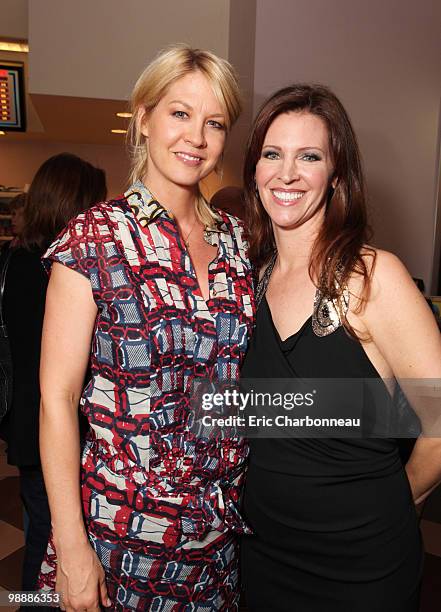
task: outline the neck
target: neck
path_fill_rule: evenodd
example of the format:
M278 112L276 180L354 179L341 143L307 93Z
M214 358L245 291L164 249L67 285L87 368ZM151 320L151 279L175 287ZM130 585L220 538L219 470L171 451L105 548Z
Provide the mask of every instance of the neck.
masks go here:
M278 256L278 262L281 270L287 270L295 268L299 268L308 267L313 247L323 221L323 214L317 214L312 218L296 228L283 228L273 225L273 229Z
M179 225L185 225L189 223L193 223L195 218L195 202L199 194L198 185L184 186L177 185L170 182L155 180L147 174L142 178L143 183L159 203L173 215Z

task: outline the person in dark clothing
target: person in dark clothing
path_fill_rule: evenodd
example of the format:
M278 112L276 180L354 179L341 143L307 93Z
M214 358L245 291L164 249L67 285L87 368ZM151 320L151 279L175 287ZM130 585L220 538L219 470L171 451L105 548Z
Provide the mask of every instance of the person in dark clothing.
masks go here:
M22 583L22 590L34 590L50 530L50 514L40 462L39 447L39 408L40 400L39 377L40 348L47 283L47 277L40 260L46 249L70 219L106 197L106 181L104 172L78 157L68 153L63 153L46 160L37 172L27 195L24 213L24 226L21 233L19 245L13 248L6 277L4 300L4 316L10 340L13 366L13 399L11 408L1 425L1 434L7 443L8 463L19 467L20 475L20 491L23 504L29 518L29 525L27 531Z
M370 246L362 170L357 142L348 115L339 100L326 86L295 84L276 92L257 113L245 157L244 188L249 221L250 257L261 271L256 300L256 325L241 373L243 381L260 379L266 390L273 379L282 390L285 383L315 392L317 378L327 383L317 390L316 403L291 406L277 403L279 416L294 414L288 431L260 427L259 436L250 440L250 459L244 496L244 515L254 533L242 538L242 576L249 612L418 612L423 553L415 506L420 504L441 479L441 442L433 428L439 414L441 363L441 339L427 304L401 262L394 255ZM404 467L401 462L396 441L386 423L393 423L398 411L391 400L396 378L421 420L422 433ZM350 388L355 380L362 381L362 399L358 401ZM346 397L332 389L332 382L343 386ZM361 419L339 419L344 413Z
M24 208L26 200L26 193L20 193L9 203L9 207L11 215L11 232L14 238L8 245L12 247L18 246L21 232L22 233L24 225Z

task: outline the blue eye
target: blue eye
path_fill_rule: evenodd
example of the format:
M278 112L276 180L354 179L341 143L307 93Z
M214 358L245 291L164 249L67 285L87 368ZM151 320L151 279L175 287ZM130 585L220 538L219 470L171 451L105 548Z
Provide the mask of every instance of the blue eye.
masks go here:
M223 125L219 122L214 120L210 120L209 119L208 124L216 129L222 130L225 129Z
M320 161L321 159L321 157L315 153L304 153L301 157L302 160L309 162Z
M175 117L179 119L183 119L189 116L188 115L186 112L185 112L181 110L177 110L179 111L175 111L171 114Z
M271 150L268 150L264 152L263 151L262 156L263 158L273 160L279 159L279 153L275 151Z

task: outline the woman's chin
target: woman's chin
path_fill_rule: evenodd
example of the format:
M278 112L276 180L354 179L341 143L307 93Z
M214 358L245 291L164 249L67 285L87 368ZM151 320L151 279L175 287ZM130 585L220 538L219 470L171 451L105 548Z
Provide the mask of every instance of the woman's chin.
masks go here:
M299 217L293 218L292 216L289 218L272 217L271 220L274 228L277 228L281 230L294 230L302 224L303 220L298 218Z
M317 231L323 222L324 214L324 209L323 207L316 210L303 211L299 210L293 215L291 210L289 214L274 214L270 215L271 221L274 229L285 231L295 230L307 224L307 227L313 232Z

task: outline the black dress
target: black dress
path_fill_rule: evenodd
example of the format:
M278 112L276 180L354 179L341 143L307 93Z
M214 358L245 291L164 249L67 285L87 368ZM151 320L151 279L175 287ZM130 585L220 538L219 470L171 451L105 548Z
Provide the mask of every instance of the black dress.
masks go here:
M242 538L242 573L249 611L324 612L417 612L423 555L421 540L409 484L398 454L396 441L391 439L360 438L356 439L268 438L251 440L250 463L245 491L244 506L246 517L255 534ZM314 334L311 316L298 332L282 342L273 323L267 301L263 297L257 315L257 325L242 372L244 378L348 378L380 377L359 342L351 338L341 326L323 338Z

